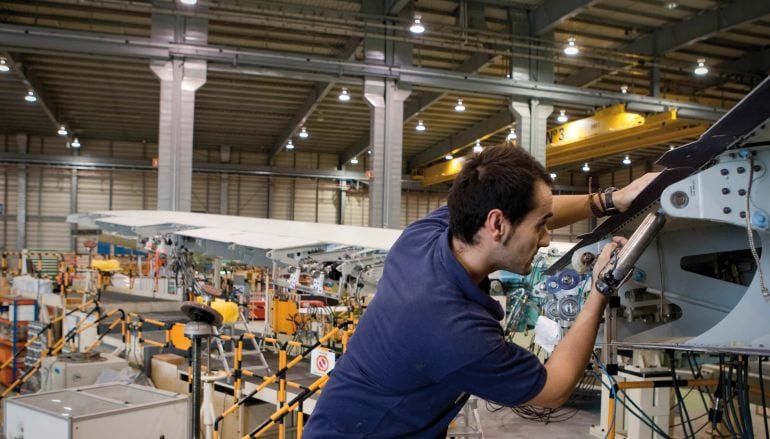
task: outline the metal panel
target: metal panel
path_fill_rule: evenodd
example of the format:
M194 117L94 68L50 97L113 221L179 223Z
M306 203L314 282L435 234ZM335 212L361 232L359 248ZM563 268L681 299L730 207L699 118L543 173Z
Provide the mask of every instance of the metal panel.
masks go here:
M338 205L339 195L339 190L337 185L330 182L324 182L319 182L318 201L318 215L317 222L335 224L337 220L339 204Z
M82 171L78 177L78 189L77 212L87 212L105 210L109 210L109 177L107 172L102 171Z
M295 184L294 195L294 219L300 221L317 222L317 216L316 211L317 205L316 201L317 195L317 180L297 179Z
M71 182L69 170L59 169L37 168L29 167L27 187L28 188L27 201L27 212L29 216L65 216L70 213L70 188Z
M157 171L153 171L149 172L143 172L144 188L145 193L144 196L144 205L143 209L148 209L153 210L157 208Z
M234 215L264 218L267 218L267 208L268 178L259 176L249 176L239 175L230 177L229 190L229 201L228 206L229 214Z
M2 248L5 250L20 250L16 248L16 237L17 233L15 215L14 217L6 216L7 221L3 222L2 229L2 233L0 233L0 240L2 240Z
M112 197L112 204L113 210L139 210L143 209L143 199L145 195L145 190L155 192L155 187L147 188L144 181L145 172L137 171L112 171L113 184Z
M4 185L4 192L2 195L5 205L5 214L13 216L14 220L17 210L17 193L18 181L17 176L18 166L9 165L2 168L5 177L2 180Z
M344 217L344 225L363 226L368 226L368 201L369 201L367 193L361 190L353 191L351 190L346 193L346 199Z
M293 204L292 200L293 196L293 192L294 178L274 177L271 188L271 218L278 219L293 219Z
M35 250L53 250L68 251L70 247L71 238L70 225L66 223L64 217L59 221L40 221L28 220L27 225L27 248Z
M191 202L191 211L196 212L219 214L220 210L219 196L220 178L218 174L202 173L192 173L192 179Z

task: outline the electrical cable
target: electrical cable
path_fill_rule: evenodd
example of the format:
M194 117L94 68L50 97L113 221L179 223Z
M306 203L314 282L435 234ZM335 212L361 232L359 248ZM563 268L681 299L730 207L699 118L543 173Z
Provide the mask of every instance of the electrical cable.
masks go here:
M691 433L693 430L690 418L682 396L680 388L677 384L675 355L673 350L669 350L669 356L671 373L673 385L679 409L680 419L683 419L682 426L685 439L688 437L687 427L689 427Z
M766 404L766 400L764 388L763 369L763 357L759 355L758 360L758 371L759 377L761 398L763 414L763 418L765 434L765 438L770 439L770 431L768 428L767 411Z
M754 437L753 424L750 409L749 391L748 358L744 356L741 356L741 361L743 372L741 391L743 401L741 405L739 401L739 406L742 410L747 430L748 437Z
M751 220L750 201L753 183L754 167L754 158L752 154L749 160L749 166L748 185L745 200L745 213L746 227L749 245L751 253L755 261L759 277L760 291L765 298L770 297L770 292L765 283L763 270L754 240L753 233L751 226Z

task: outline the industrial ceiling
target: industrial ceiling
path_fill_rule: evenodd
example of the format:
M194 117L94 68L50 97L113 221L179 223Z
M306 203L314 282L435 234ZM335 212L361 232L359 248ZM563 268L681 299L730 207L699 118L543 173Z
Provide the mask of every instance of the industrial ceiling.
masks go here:
M85 143L90 139L157 143L160 82L149 68L150 62L169 55L169 45L151 45L153 13L207 19L209 39L199 45L174 46L175 54L209 61L206 84L196 94L194 149L218 149L223 146L274 156L288 153L282 148L290 137L300 151L338 154L342 165L367 154L370 110L363 95L363 76L395 77L413 89L404 106L404 171L443 159L443 151L456 153L473 144L466 139L480 138L484 145L504 143L511 124L509 101L532 95L555 105L548 127L556 126L560 109L573 119L591 116L598 108L629 101L653 111L669 108L687 100L696 114L727 110L768 74L770 57L770 1L664 0L399 0L388 2L386 14L369 14L360 0L299 0L277 1L200 0L193 6L171 1L63 0L5 0L0 3L0 53L12 70L0 74L0 133L55 136L57 124L63 123ZM412 46L411 66L398 65L378 70L363 61L365 40L375 38ZM651 161L671 146L689 141L685 138L590 161L594 171L618 167L624 155ZM538 85L553 82L554 89L527 89L527 84L508 77L516 64L552 66L553 74L534 79ZM427 30L418 36L407 29L417 15ZM572 57L562 51L572 38L581 50ZM692 72L701 58L710 71L699 77ZM40 98L35 104L23 100L30 89ZM344 87L351 98L347 103L337 99ZM468 109L461 113L453 110L459 98ZM582 162L560 167L578 173ZM311 136L301 140L297 135L303 125ZM414 129L420 120L427 128L424 132ZM650 86L658 80L658 93Z

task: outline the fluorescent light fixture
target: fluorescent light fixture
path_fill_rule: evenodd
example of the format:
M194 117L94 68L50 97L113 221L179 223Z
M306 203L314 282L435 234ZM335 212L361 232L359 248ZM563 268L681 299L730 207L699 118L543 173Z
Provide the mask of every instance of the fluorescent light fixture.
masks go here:
M37 98L33 91L30 90L25 97L25 101L30 102L36 102L37 100Z
M567 122L569 120L567 116L566 115L566 111L564 110L560 110L560 113L557 119L558 122L563 123Z
M416 131L422 132L427 130L425 129L427 129L422 120L418 120L418 122L416 126L415 127Z
M674 2L666 2L664 6L665 6L665 8L670 10L678 8L678 3Z
M627 154L622 161L623 164L625 165L629 165L631 164L631 160L629 156Z
M587 162L586 162L582 168L582 171L585 172L589 172L590 170L590 168Z
M373 153L371 152L373 151L369 150L366 152L370 155Z
M506 138L508 141L512 141L517 139L517 135L514 128L512 126Z
M576 40L572 37L568 39L568 43L567 44L564 48L564 52L566 55L573 56L577 55L579 53L579 49L576 45Z
M411 26L410 27L410 32L414 33L415 34L420 34L424 33L426 29L425 28L423 24L421 22L421 16L419 15L415 15L414 20Z
M675 148L675 147L673 144L669 146L669 150L674 150Z
M338 100L342 102L346 102L350 101L351 98L348 92L348 88L343 87L338 97Z
M7 60L4 58L0 58L0 72L8 72L10 71L10 67L7 64Z
M350 159L350 163L354 165L358 164L359 162L357 158L358 157L354 157Z
M699 76L706 75L709 71L708 67L705 66L705 58L702 58L697 60L697 65L694 70L694 73Z
M628 93L628 87L627 85L623 85L619 88L621 89L621 93L625 94Z
M76 136L70 145L74 148L80 148L81 146L81 144L78 138Z
M299 137L305 139L309 137L309 133L307 131L306 127L303 126L299 134Z
M59 129L58 129L57 133L62 136L66 136L68 133L68 131L65 125L60 125Z
M550 178L553 180L555 180L557 176L557 174L553 172L550 173Z
M292 150L294 149L294 145L291 139L289 139L289 140L285 147L288 150Z
M447 153L444 158L446 159L444 160L451 160L453 159L453 155L451 153Z
M197 4L197 0L180 0L181 3L187 5L193 5Z
M473 150L473 153L480 153L483 151L483 147L480 143L480 140L477 139L475 144L472 150Z
M466 110L466 108L463 103L462 98L458 98L457 103L454 108L456 112L462 112Z

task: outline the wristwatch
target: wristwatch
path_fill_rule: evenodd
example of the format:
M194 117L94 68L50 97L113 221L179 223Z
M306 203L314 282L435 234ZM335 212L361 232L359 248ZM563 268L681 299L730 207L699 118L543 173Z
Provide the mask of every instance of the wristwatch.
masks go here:
M604 192L604 201L605 213L608 215L615 215L621 213L617 208L614 203L612 197L613 192L619 189L615 187L608 187Z

